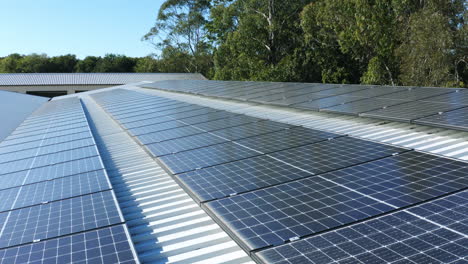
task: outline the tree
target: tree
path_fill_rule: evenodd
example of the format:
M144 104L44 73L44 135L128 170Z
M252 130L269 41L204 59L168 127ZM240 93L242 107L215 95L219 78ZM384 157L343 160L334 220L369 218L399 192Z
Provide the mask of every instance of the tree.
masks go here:
M88 56L84 59L79 61L76 65L74 70L75 72L79 72L86 73L95 72L96 66L102 58L100 57L92 56Z
M159 72L159 62L154 56L156 55L150 55L142 58L138 58L134 69L135 72L143 73L158 72Z
M50 72L65 73L73 72L78 62L78 60L75 55L70 54L66 54L68 55L58 56L50 58L50 64L51 62L50 68Z
M10 55L4 58L0 61L0 72L3 73L16 73L20 72L19 69L19 64L21 60L23 57L22 55L15 53L14 54L10 54Z
M185 61L185 72L199 72L207 74L212 63L206 63L206 58L211 56L211 47L209 43L206 27L207 22L206 18L210 5L210 0L166 0L160 8L155 24L145 36L143 36L143 40L149 41L154 44L156 48L169 55L177 54L181 58L187 58L187 54L190 59Z
M27 73L41 73L45 72L46 73L51 71L51 66L52 66L47 55L45 54L37 54L33 53L22 58L17 66L18 68L18 72Z
M311 2L307 0L294 1L290 0L283 1L273 0L264 1L258 0L239 0L234 2L225 2L217 5L217 13L212 25L221 25L229 29L227 35L212 29L213 34L227 40L220 44L215 53L215 79L224 79L253 80L270 80L278 76L277 80L289 80L294 79L294 74L277 74L282 73L294 73L289 70L296 67L294 52L300 46L302 31L298 23L299 14L306 3ZM224 10L224 14L218 13ZM284 72L284 68L290 69ZM232 16L228 20L227 16Z
M95 67L94 72L115 72L113 73L120 72L132 72L134 68L136 63L135 59L122 55L110 54L106 54L104 57L97 62Z

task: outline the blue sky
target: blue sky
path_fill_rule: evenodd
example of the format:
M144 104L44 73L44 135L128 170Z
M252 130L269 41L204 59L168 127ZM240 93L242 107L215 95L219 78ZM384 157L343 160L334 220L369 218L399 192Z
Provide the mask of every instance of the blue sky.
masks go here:
M89 55L102 56L108 53L113 53L136 57L144 56L156 51L149 43L142 42L141 38L153 25L160 6L164 1L159 0L15 0L0 0L0 57L13 53L27 54L34 53L45 53L51 56L67 54L76 54L80 59Z

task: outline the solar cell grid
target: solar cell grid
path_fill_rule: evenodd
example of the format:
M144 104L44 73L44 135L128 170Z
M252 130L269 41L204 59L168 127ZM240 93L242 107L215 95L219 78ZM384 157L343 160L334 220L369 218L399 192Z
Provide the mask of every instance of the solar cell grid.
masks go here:
M151 125L139 127L138 128L128 129L128 132L134 136L137 136L145 134L152 133L165 130L178 128L183 127L188 125L175 120L171 121Z
M314 100L321 100L319 99L330 97L334 95L321 95L314 93L308 93L310 94L306 94L297 96L293 96L286 98L278 100L273 100L268 102L268 103L280 105L287 106L295 104L302 103Z
M311 177L227 198L206 203L207 208L215 214L223 223L231 228L242 244L248 250L258 249L269 246L282 244L289 240L310 235L357 221L389 211L393 208L348 189L328 181L320 177Z
M221 138L207 133L203 133L171 140L165 141L158 143L146 145L152 154L157 157L189 150L227 142L228 141Z
M27 137L41 133L54 132L66 130L80 127L87 126L88 125L86 120L80 120L80 121L69 123L71 124L65 124L53 125L53 123L46 127L36 128L29 131L25 131L21 133L15 133L11 135L10 139L16 138Z
M266 120L265 121L261 121L224 129L213 131L211 133L224 138L231 140L235 140L263 134L278 131L289 128L294 126Z
M240 144L264 153L269 153L277 151L300 146L318 142L326 140L332 138L338 137L340 135L307 128L301 127L292 127L292 128L270 133L243 139L235 141Z
M122 222L120 217L113 197L110 191L96 193L35 206L2 213L2 215L9 214L8 219L4 222L2 230L0 234L0 248L12 246L64 235L95 228L102 227Z
M94 141L90 138L86 138L80 140L65 142L61 144L42 146L38 149L36 148L21 150L15 152L11 152L3 154L0 154L0 163L3 163L18 160L30 158L36 156L42 155L46 155L63 151L81 148L94 145Z
M398 155L324 174L323 177L364 194L397 207L402 207L414 204L468 187L468 180L466 176L468 173L468 163L458 161L414 151L411 151Z
M172 113L164 112L156 112L143 115L137 116L130 118L121 119L117 119L119 122L125 125L128 123L156 118L159 118L167 115L176 119L204 114L211 112L214 112L215 110L208 108L200 108L197 110L189 110L181 112L177 112L177 114L174 110Z
M172 117L166 116L162 116L160 117L143 120L133 122L125 123L125 125L124 125L127 129L131 129L136 128L147 126L161 123L173 121L174 120Z
M148 134L141 135L137 137L140 142L144 145L161 142L167 140L194 135L197 134L204 133L203 131L194 127L190 126L185 126L178 128L165 130Z
M361 223L301 240L288 244L261 251L255 254L258 260L265 263L283 264L302 263L417 263L463 263L468 255L468 250L466 246L467 238L459 233L453 231L449 224L467 218L458 212L465 211L468 207L467 191L443 198L406 210L394 213ZM424 217L430 221L423 219L411 211L421 211L423 207L433 206L435 204L442 204L434 210L423 210L427 213ZM438 219L442 219L443 225L436 225ZM465 225L464 233L468 230Z
M456 90L456 92L447 93L440 95L423 99L422 100L422 101L433 102L446 103L464 105L468 105L468 91L465 89L458 89L460 90Z
M93 263L127 263L125 264L136 263L134 256L129 243L129 238L126 233L124 225L119 225L77 234L44 241L32 244L0 250L0 264L13 263Z
M232 162L177 175L176 177L189 189L199 202L204 202L215 199L223 198L231 195L254 190L310 176L311 174L280 162L265 155L250 158Z
M109 110L109 112L113 114L116 118L125 118L140 115L151 112L162 111L168 111L172 110L177 109L183 110L191 107L195 107L195 105L177 101L170 101L166 103L161 103L155 104L150 107L141 107L137 104L130 109L128 109L119 113L117 111L113 110Z
M468 129L468 107L464 107L466 108L462 108L455 110L449 111L439 114L437 114L418 119L417 119L412 122L419 124L436 126L467 131Z
M150 114L155 116L159 116L168 115L180 112L191 111L201 109L204 107L202 106L196 106L188 104L185 105L180 107L174 106L166 108L160 109L162 110L157 109L153 109L141 110L137 112L134 112L127 114L114 115L115 118L121 120L125 122L125 120L135 118L143 115L147 115Z
M420 100L426 98L443 94L453 92L455 91L455 89L439 88L408 88L408 90L390 94L389 94L377 97L379 98L390 99L409 100L413 101L416 100Z
M251 157L259 155L261 153L243 147L231 142L219 144L198 149L160 157L160 160L166 164L173 174L177 174L215 165Z
M329 112L333 112L343 114L350 114L357 115L361 113L384 108L391 106L409 102L402 100L380 99L376 98L369 98L367 99L360 100L325 108L320 110L322 111Z
M325 108L327 108L333 106L347 103L355 101L363 100L365 98L361 97L358 97L342 95L335 95L337 96L333 96L311 101L301 103L292 105L291 107L304 109L319 110Z
M187 124L193 125L194 124L207 122L237 116L238 114L233 113L225 111L218 111L216 112L212 112L202 115L195 116L181 119L178 119L178 120Z
M97 155L93 157L85 158L57 164L38 168L34 168L29 171L29 175L24 183L26 184L63 177L82 173L92 171L103 169L102 163Z
M276 152L269 154L273 157L295 166L316 174L343 168L378 159L390 156L395 153L405 152L405 149L349 137L340 137L335 139Z
M80 128L75 128L62 131L58 131L54 132L41 134L36 136L25 137L16 139L2 141L0 144L0 147L15 145L21 144L29 142L41 140L51 138L59 137L73 134L85 132L89 131L89 127L78 127Z
M454 110L461 107L459 105L418 101L416 102L410 102L396 105L383 109L368 112L361 114L362 116L386 119L398 121L409 122L412 120L439 113L440 112L444 112Z
M111 189L103 170L89 172L68 177L59 178L51 181L47 181L23 186L17 189L21 188L17 199L14 205L11 209L19 208L39 204L43 202L49 202L96 192Z
M194 127L201 129L205 131L212 131L231 127L238 126L250 123L261 121L263 119L252 117L250 117L242 115L239 115L228 118L220 119L216 120L192 125ZM183 120L180 121L183 122Z

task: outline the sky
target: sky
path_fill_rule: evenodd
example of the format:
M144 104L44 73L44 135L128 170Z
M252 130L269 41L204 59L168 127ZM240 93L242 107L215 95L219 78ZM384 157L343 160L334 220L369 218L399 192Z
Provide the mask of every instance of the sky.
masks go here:
M120 54L133 57L141 57L157 51L149 43L141 41L141 37L146 34L153 25L160 7L164 0L0 0L0 58L13 53L27 54L36 53L45 53L50 56L69 54L75 54L79 59L88 56L103 56L108 53Z

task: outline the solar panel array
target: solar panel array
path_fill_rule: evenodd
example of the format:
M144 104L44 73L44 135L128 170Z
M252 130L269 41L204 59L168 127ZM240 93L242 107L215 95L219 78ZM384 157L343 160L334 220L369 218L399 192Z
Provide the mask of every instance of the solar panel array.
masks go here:
M409 122L433 126L443 127L468 131L468 119L466 114L468 110L468 89L416 87L372 86L305 83L271 83L227 81L181 80L174 81L164 81L141 85L145 87L215 97L226 98L265 104L286 106L294 108L376 118L394 121Z
M80 100L75 98L47 102L29 117L14 131L0 143L0 225L0 263L78 263L82 262L103 263L137 263L136 256L106 173L102 163Z
M467 240L468 207L466 194L468 163L407 149L337 134L250 117L129 90L119 89L91 95L103 108L165 167L179 184L249 253L259 262L288 263L324 263L333 261L379 263L394 259L414 261L446 258L447 262L454 262L468 257ZM134 133L135 123L143 133ZM445 238L444 242L434 241L438 237ZM295 84L297 89L303 89L305 85ZM388 252L402 247L393 255ZM357 87L355 93L365 93ZM448 254L436 255L441 250ZM251 82L242 85L256 86ZM320 90L320 85L310 87Z

